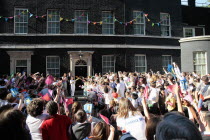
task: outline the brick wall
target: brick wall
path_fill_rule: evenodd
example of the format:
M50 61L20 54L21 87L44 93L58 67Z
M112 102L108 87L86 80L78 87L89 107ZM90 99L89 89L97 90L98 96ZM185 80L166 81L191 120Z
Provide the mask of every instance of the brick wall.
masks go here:
M151 22L146 22L146 35L155 35L160 36L160 27L156 26L152 28L152 22L160 22L160 12L170 13L172 29L172 36L182 36L182 27L181 22L182 24L181 9L181 0L175 0L168 2L168 0L123 0L35 0L31 1L25 0L11 0L5 1L0 3L2 8L0 11L0 15L7 16L14 16L14 7L28 8L31 13L41 16L47 13L47 9L56 9L60 10L61 17L70 19L74 17L74 10L87 10L89 14L89 20L94 21L101 21L101 12L109 10L114 12L117 19L121 21L129 21L133 19L132 10L141 10L150 15L148 16L151 20ZM37 33L46 34L46 24L47 18L37 18L33 17L29 19L29 33ZM14 20L10 20L7 22L4 21L4 19L0 19L0 28L0 33L14 33ZM60 34L74 34L74 23L70 22L62 21L60 25ZM124 29L126 30L126 34L133 34L133 25L128 25L125 29L123 24L116 22L115 25L115 34L124 34ZM89 34L101 34L101 26L97 25L89 24L88 28Z

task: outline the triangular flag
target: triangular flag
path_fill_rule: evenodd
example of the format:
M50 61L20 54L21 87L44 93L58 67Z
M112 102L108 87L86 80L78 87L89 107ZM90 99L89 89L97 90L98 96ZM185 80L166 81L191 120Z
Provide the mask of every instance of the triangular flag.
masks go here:
M8 18L5 18L6 23L8 20Z
M154 25L156 24L152 23L152 27L154 27Z
M46 101L50 101L51 99L48 93L47 93L41 98Z
M1 19L3 17L1 16L0 16Z
M70 20L73 22L76 20L74 19Z
M13 19L15 17L8 17L9 19Z
M92 21L88 21L88 24L92 23L90 22Z
M148 20L149 23L150 21L150 19L146 19Z
M51 19L52 18L52 14L50 14L47 16Z
M69 21L67 18L66 21Z
M38 18L38 16L35 17Z
M104 24L102 23L104 22L100 21L100 25Z
M32 17L33 15L34 14L30 13L29 17Z
M114 22L115 20L115 22L119 20L115 19Z
M146 18L148 15L148 14L144 14Z
M160 26L160 23L157 23L158 26Z
M99 114L101 118L105 121L106 124L110 124L109 119L105 116L101 114Z

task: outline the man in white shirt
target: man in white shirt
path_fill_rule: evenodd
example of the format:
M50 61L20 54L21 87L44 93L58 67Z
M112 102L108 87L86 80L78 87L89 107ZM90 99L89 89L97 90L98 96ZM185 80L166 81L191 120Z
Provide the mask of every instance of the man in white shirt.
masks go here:
M26 123L31 135L32 140L42 140L42 135L40 131L40 128L42 124L44 121L45 120L50 116L46 114L43 114L44 104L43 100L38 98L37 98L32 101L31 102L27 107L27 111L29 115L27 116Z
M156 83L151 83L150 86L149 93L148 102L147 100L149 108L149 112L155 114L159 114L160 113L158 107L159 96L159 92L156 87Z
M116 87L118 95L120 95L120 97L124 97L125 89L123 86L123 84L119 82L119 79L117 79L116 82L117 86Z

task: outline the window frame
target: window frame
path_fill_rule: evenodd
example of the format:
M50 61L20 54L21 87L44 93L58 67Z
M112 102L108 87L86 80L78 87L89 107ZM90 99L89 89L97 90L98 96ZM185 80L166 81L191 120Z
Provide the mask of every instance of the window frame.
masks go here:
M160 17L161 25L160 23L161 28L160 26L161 33L161 36L164 37L171 37L171 17L169 13L161 12L160 13ZM169 17L169 25L162 24L163 19L161 19L161 14L167 14ZM167 27L169 27L169 35L168 36L162 35L162 26Z
M88 28L88 19L89 21L88 14L88 10L75 10L74 13L74 20L75 18L74 25L74 34L88 34L89 33ZM87 33L78 33L76 32L77 30L76 26L78 26L75 24L80 23L86 23L84 22L78 22L76 19L76 13L77 11L84 12L86 12L87 16L86 26L87 28Z
M144 56L145 58L145 72L147 72L147 58L146 54L135 54L134 57L135 61L134 62L135 64L135 70L136 72L136 67L144 67L142 66L136 66L136 62L135 62L136 61L135 57L138 56Z
M114 66L112 67L114 67L114 71L112 72L115 72L115 67L116 59L115 55L102 55L102 72L104 75L103 67L104 69L104 63L103 65L104 60L103 62L104 58L104 57L111 56L109 57L114 57L114 61L112 62L114 62ZM106 66L106 68L107 68L107 67ZM106 73L107 73L107 72L106 71Z
M134 25L144 25L144 34L135 34L134 29L133 27L133 33L134 35L138 35L145 36L146 34L146 21L144 13L143 16L144 23L139 23L133 22ZM133 18L136 19L136 17L134 17L134 12L140 12L140 13L144 11L134 10L133 11Z
M173 62L173 58L172 55L162 55L162 66L163 68L167 68L169 66L163 66L163 57L166 56L170 56L171 58L171 63L170 64L174 63Z
M186 29L192 29L193 33L192 31L193 36L192 37L196 36L195 35L195 28L193 27L183 27L183 37L186 37Z
M194 70L197 74L197 71L195 71L195 66L200 66L205 65L206 67L205 71L207 72L203 75L206 75L208 72L208 68L207 63L208 65L207 60L207 51L195 51L191 52L193 53L193 72ZM200 52L202 53L203 52L205 53L205 64L198 64L196 65L194 61L195 61L194 56L194 54L199 53ZM200 75L202 75L201 72Z
M115 22L114 19L115 21L115 16L114 12L110 11L102 11L102 34L105 35L114 35L115 33ZM106 13L111 13L112 14L113 22L114 23L106 23L104 24L113 25L113 34L111 34L103 33L103 27L104 23L103 18L103 12ZM110 30L109 27L108 29Z
M60 34L60 10L56 9L47 9L47 30L47 34ZM59 24L59 33L49 33L48 31L50 30L48 29L49 25L48 24L49 22L54 23L58 22ZM53 11L58 11L59 13L59 21L48 21L49 17L49 14L48 14L50 10Z
M48 73L48 69L59 69L59 75L60 77L60 56L55 56L57 55L53 56L55 55L48 55L50 56L46 56L46 75ZM58 63L59 67L59 68L49 68L47 67L48 61L47 63L47 58L48 58L52 57L50 58L54 57L58 57L59 59L59 65ZM50 72L50 74L51 74L51 73Z
M29 14L27 17L27 22L16 22L17 15L16 14L16 10L24 10L28 11L28 8L14 8L14 34L28 34L28 27L29 21L28 23L29 19ZM27 32L25 33L16 33L16 23L23 23L21 24L27 23ZM27 13L28 15L28 12Z

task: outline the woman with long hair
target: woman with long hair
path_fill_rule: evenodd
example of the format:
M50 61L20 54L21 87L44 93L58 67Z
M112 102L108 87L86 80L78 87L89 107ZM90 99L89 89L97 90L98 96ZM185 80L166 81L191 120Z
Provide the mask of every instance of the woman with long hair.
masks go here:
M130 133L130 135L138 140L146 140L145 132L146 128L145 118L144 118L140 112L135 109L129 99L125 98L121 98L119 102L119 107L117 119L117 125L118 129L122 131L123 135L124 134Z
M109 125L104 122L99 122L94 126L91 138L93 140L112 140L114 139L114 135L115 129L112 125Z
M76 114L78 110L83 109L82 104L79 102L75 101L72 105L71 110L71 115L72 123L74 124L76 122L74 114L75 115Z

